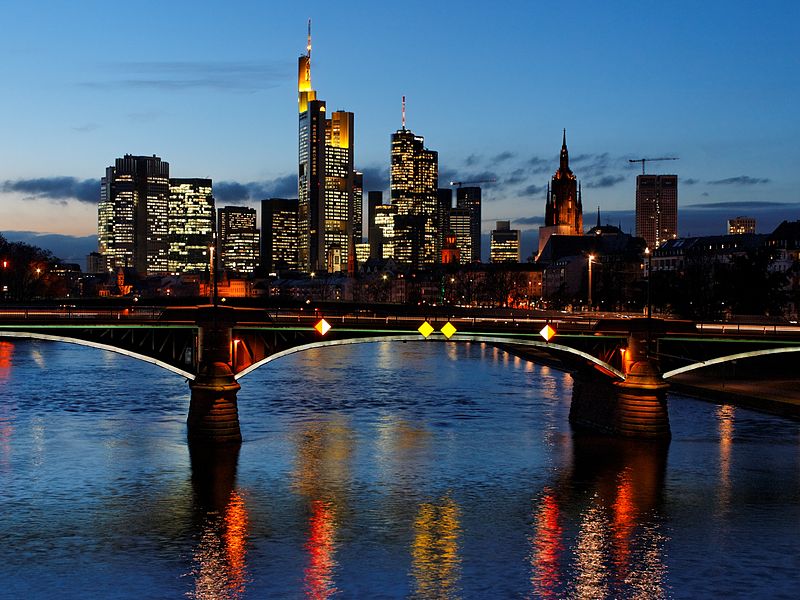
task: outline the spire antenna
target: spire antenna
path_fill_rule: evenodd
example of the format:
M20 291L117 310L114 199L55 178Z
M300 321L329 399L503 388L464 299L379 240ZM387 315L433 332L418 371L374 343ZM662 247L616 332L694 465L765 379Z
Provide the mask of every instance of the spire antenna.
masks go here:
M562 146L566 146L566 130L564 127L563 132Z
M405 125L406 117L405 119L406 107L406 102L404 94L402 97L402 129L405 130Z
M307 56L310 60L311 54L312 43L311 32L311 18L309 18L308 21L307 47Z

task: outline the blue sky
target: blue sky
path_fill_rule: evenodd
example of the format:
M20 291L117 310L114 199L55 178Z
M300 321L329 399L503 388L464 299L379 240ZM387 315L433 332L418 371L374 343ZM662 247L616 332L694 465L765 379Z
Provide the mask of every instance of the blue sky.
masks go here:
M368 189L386 187L390 134L400 126L400 96L407 95L407 125L440 154L440 183L490 174L499 183L484 190L484 231L498 219L512 219L522 230L539 226L544 212L544 187L557 166L562 127L566 127L573 170L583 183L585 219L591 225L598 204L609 222L631 229L636 167L627 158L677 156L680 161L652 164L647 171L679 173L680 234L722 233L726 217L749 213L759 218L759 230L768 231L782 219L800 219L800 102L800 42L796 30L800 9L794 2L507 2L499 3L429 2L139 2L127 4L87 1L73 2L2 2L4 30L1 40L0 232L21 230L86 236L96 231L96 184L105 167L124 154L157 154L170 163L173 177L212 177L219 204L252 202L268 195L296 195L296 59L305 47L306 19L313 18L313 84L330 108L352 110L356 116L356 163L367 174Z

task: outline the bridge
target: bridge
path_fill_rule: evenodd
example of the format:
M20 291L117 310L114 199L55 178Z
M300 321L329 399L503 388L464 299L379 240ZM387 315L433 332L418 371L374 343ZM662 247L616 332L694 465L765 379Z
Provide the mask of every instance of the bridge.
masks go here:
M572 373L574 381L570 419L575 425L616 435L668 439L670 434L665 395L671 378L693 370L759 357L800 352L800 327L789 325L726 325L639 318L616 318L604 319L558 315L536 318L452 315L443 313L406 315L361 310L345 312L310 307L285 310L252 309L207 305L175 308L135 307L104 309L81 309L72 307L26 308L0 308L0 337L39 339L73 343L112 351L158 365L188 379L191 392L188 426L189 440L204 443L237 443L241 441L236 395L243 377L260 367L287 354L320 347L381 341L440 343L487 343L534 361L544 363ZM547 324L555 333L547 340L541 332Z

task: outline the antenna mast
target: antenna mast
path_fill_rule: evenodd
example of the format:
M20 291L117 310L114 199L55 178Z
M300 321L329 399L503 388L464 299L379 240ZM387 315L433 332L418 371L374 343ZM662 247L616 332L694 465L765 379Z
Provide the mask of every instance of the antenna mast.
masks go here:
M311 20L309 17L308 22L308 26L307 47L307 56L310 60L311 54L312 43L311 38Z
M406 113L405 106L405 97L403 94L402 99L402 129L405 130L405 111Z

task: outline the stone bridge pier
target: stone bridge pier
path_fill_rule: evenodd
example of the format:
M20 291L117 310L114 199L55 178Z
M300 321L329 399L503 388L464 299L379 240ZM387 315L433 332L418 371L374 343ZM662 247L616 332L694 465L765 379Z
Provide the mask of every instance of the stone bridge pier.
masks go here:
M239 444L242 440L238 416L237 393L240 387L235 378L230 365L231 355L232 331L235 321L233 308L228 307L204 307L198 311L198 365L196 378L189 384L191 392L189 412L187 422L189 443L214 445L219 444Z
M570 410L570 422L576 427L624 437L633 437L657 440L669 440L671 436L666 400L666 396L669 385L663 380L657 361L648 353L649 333L637 331L630 334L623 359L623 371L626 375L625 381L616 381L595 369L585 368L573 374L573 395Z

